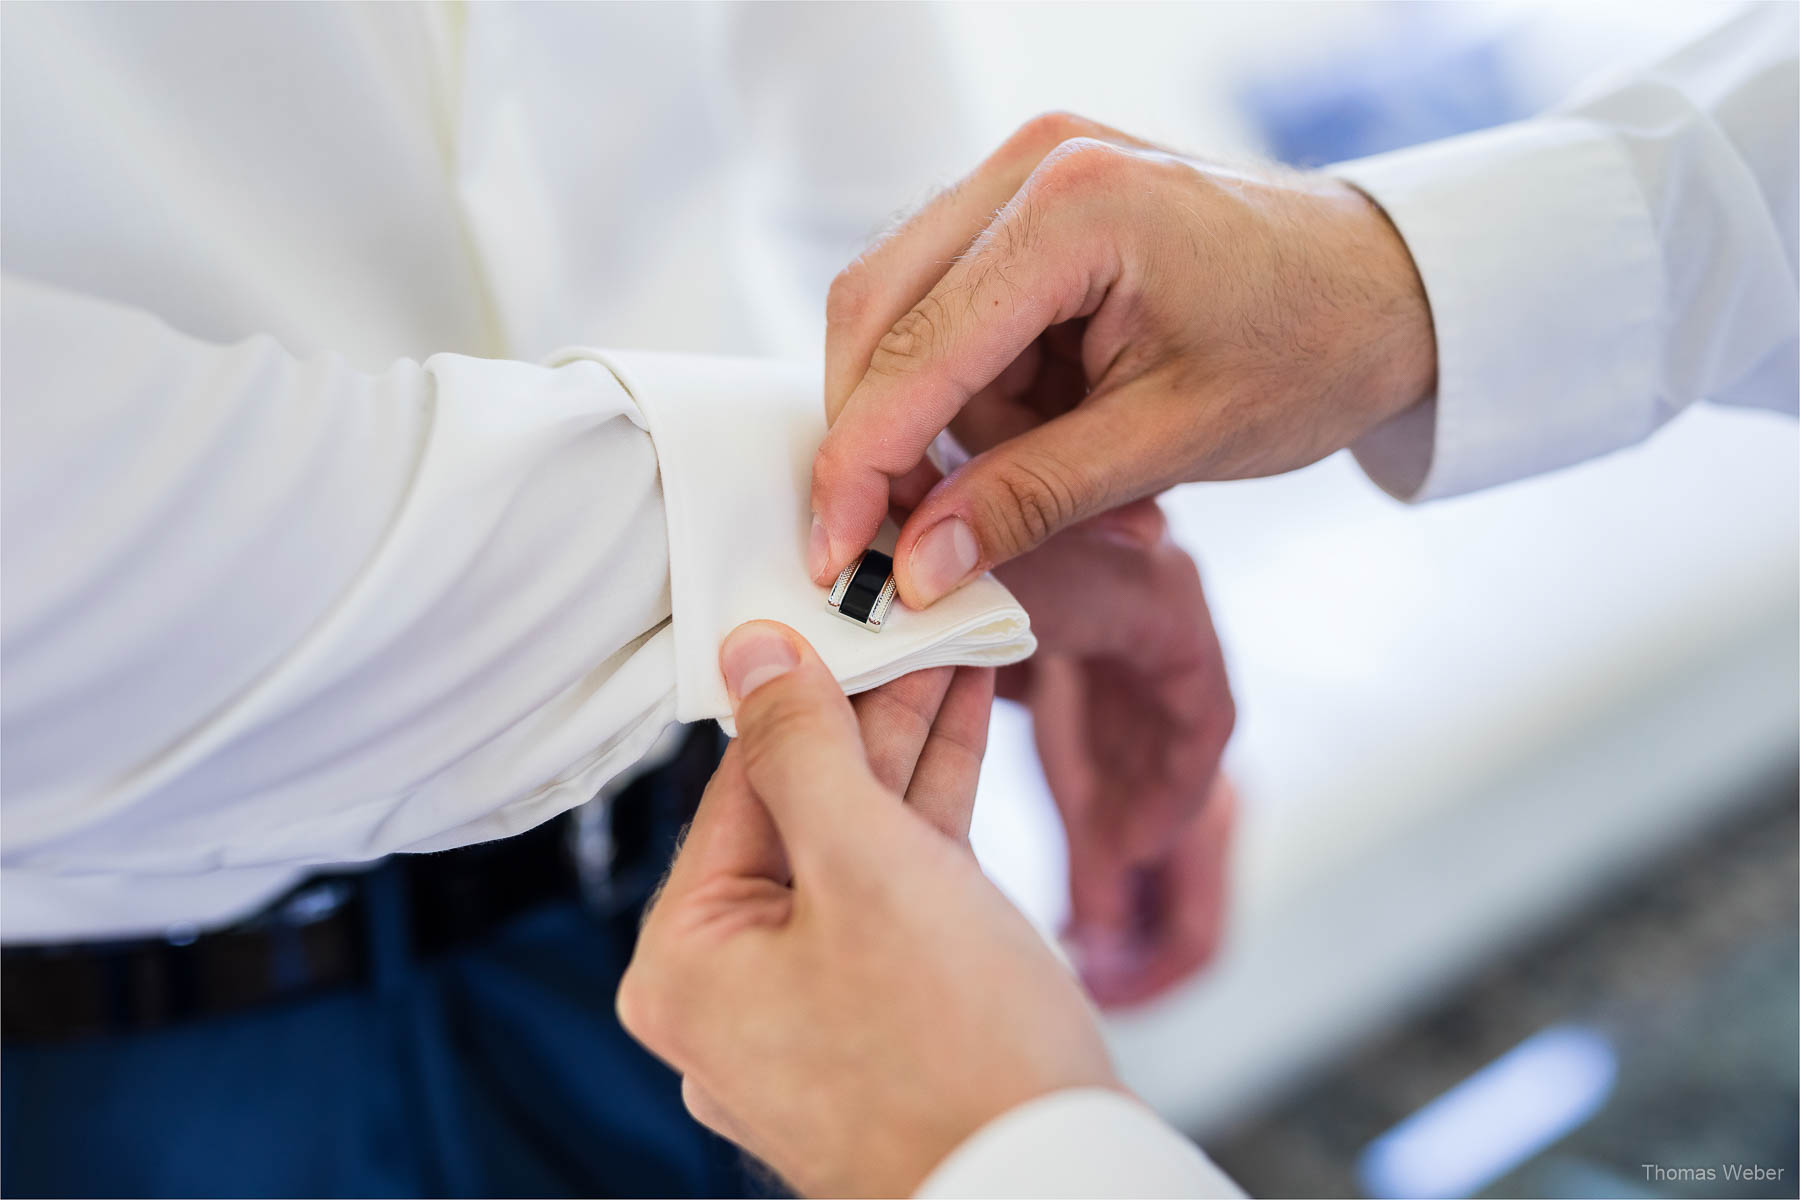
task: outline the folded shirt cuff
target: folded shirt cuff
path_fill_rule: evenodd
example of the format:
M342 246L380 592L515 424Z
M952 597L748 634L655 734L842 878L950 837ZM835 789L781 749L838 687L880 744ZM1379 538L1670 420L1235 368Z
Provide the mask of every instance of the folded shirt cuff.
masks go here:
M1096 1088L1067 1089L1027 1102L992 1120L957 1147L919 1186L917 1197L1242 1197L1244 1192L1191 1142L1137 1101L1119 1092Z
M1435 398L1378 428L1352 447L1362 467L1380 486L1401 499L1420 500L1457 494L1571 464L1643 439L1657 424L1654 389L1661 268L1650 212L1627 157L1609 133L1592 122L1554 116L1328 167L1383 207L1406 242L1426 288L1438 344L1438 388Z
M979 578L921 613L894 606L878 633L836 616L806 570L811 464L825 431L818 379L803 367L768 360L573 349L553 355L551 366L584 359L602 363L617 377L644 415L658 458L668 526L671 598L677 677L676 717L683 722L714 718L735 734L726 687L718 666L718 648L729 630L750 619L771 619L787 624L806 637L850 694L873 688L909 672L940 665L1006 665L1030 656L1036 645L1024 610L992 576ZM890 526L876 545L891 550L894 531Z

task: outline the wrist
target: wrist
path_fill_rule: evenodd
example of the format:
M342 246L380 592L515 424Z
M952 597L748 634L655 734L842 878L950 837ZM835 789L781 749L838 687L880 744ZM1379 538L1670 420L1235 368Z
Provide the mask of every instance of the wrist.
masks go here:
M1334 180L1349 229L1346 235L1352 266L1362 279L1368 300L1365 310L1366 361L1371 366L1361 395L1364 424L1359 436L1428 400L1435 393L1437 377L1437 348L1431 309L1420 273L1405 240L1386 212L1370 196L1349 184Z

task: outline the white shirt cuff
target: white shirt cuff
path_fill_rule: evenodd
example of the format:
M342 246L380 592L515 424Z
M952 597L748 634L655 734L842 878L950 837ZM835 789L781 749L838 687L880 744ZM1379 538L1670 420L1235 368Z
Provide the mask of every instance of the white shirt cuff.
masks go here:
M1030 1101L994 1119L968 1138L931 1172L915 1194L922 1198L975 1197L1240 1197L1245 1194L1189 1140L1181 1135L1137 1101L1117 1092L1098 1088L1064 1090Z
M1378 202L1403 236L1426 288L1438 343L1437 397L1371 432L1352 449L1365 470L1384 489L1407 501L1454 495L1571 464L1643 439L1659 422L1653 399L1661 270L1650 213L1629 161L1608 132L1590 121L1549 117L1329 167Z
M575 349L553 355L553 366L585 357L604 364L615 374L643 411L658 456L669 535L670 579L677 677L676 717L684 722L715 718L733 734L728 695L718 664L718 649L727 632L749 619L771 619L786 623L808 639L850 694L867 690L915 670L944 665L1004 665L1022 660L1036 649L1027 614L992 576L976 580L921 613L895 605L878 633L838 617L826 604L826 589L811 583L805 561L812 459L826 431L818 379L803 367L765 360ZM892 550L892 526L875 545Z

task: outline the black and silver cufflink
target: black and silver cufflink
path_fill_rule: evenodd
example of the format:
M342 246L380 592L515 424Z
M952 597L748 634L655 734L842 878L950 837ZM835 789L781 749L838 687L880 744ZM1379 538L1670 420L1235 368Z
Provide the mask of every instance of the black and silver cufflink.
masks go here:
M889 555L872 549L866 551L840 574L828 597L828 605L841 616L878 633L896 594L897 585L892 573L893 561Z

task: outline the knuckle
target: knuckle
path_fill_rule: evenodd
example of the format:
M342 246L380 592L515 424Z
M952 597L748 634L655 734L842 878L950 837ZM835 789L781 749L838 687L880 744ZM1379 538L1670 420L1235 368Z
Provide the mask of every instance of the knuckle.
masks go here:
M848 405L815 454L809 495L812 511L831 515L835 537L872 539L888 504L888 469L901 465L893 442L883 437L879 423L864 422L860 417L847 419L854 410Z
M666 1029L662 1023L662 1009L653 996L656 987L650 980L650 973L640 954L628 967L615 994L615 1011L621 1025L633 1038L656 1052L666 1045Z
M829 429L814 455L812 499L815 510L819 507L821 496L821 484L842 479L851 465L841 444L841 434L835 436Z
M863 260L859 258L839 272L828 289L826 300L826 320L830 329L852 328L860 323L870 308L872 293L870 274Z
M685 1076L682 1081L681 1096L684 1107L690 1116L698 1123L717 1132L719 1128L719 1118L714 1104L708 1095L694 1083L691 1076Z
M975 728L967 731L956 729L942 729L934 732L935 745L940 753L955 760L956 765L972 774L978 771L985 757L988 732L986 724L980 724Z
M969 763L976 767L984 760L990 733L989 721L981 720L964 727L952 725L939 730L937 735L943 746L960 755Z
M1046 155L1038 170L1036 186L1038 191L1061 192L1080 191L1110 184L1132 159L1128 154L1112 144L1093 137L1079 136L1064 140Z
M833 426L815 453L810 497L814 511L822 513L832 511L842 515L842 509L860 499L864 489L860 483L864 470L879 458L857 444L868 440L856 435L856 430L843 426L840 413L840 424Z
M1036 545L1074 519L1079 510L1080 476L1075 469L1046 455L1021 456L998 465L988 507L989 527L1003 543L1008 557Z
M696 988L691 973L681 954L670 953L667 945L655 947L646 955L640 940L640 949L631 960L616 992L614 1007L621 1026L645 1047L664 1060L672 1062L682 1057L694 1021Z
M877 343L870 364L870 374L891 377L911 373L930 360L936 347L946 335L948 327L948 313L941 299L935 295L927 295L887 331Z
M863 694L864 711L873 719L873 725L902 744L918 744L930 732L938 707L932 695L920 687L898 687L891 685ZM930 672L916 672L895 683L905 684Z
M1214 717L1214 735L1221 753L1235 728L1237 720L1237 703L1227 684L1221 681L1220 695L1217 700Z

